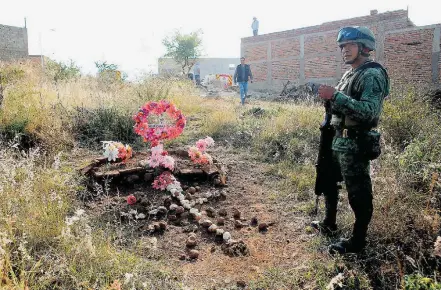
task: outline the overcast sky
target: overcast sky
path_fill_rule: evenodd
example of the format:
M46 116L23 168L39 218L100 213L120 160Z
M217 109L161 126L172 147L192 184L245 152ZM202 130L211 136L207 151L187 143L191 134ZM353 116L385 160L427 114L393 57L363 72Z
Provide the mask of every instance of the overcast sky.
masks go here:
M141 0L77 0L73 1L59 0L0 0L0 24L18 26L24 26L25 16L27 21L30 54L40 54L39 34L41 34L43 54L64 62L72 58L87 73L95 73L94 61L105 61L116 64L132 78L141 73L157 70L157 58L162 56L165 52L162 42L163 38L172 33L174 29L180 29L184 32L190 32L199 29L203 29L203 51L205 57L239 57L241 37L250 36L252 32L250 27L253 15L257 17L260 22L259 34L262 34L319 24L324 22L368 15L370 10L377 9L379 13L389 11L409 8L409 17L417 26L441 23L441 0L380 0L358 1L341 0L313 1L291 1L281 0L259 1L242 0L200 1L170 0L155 1Z

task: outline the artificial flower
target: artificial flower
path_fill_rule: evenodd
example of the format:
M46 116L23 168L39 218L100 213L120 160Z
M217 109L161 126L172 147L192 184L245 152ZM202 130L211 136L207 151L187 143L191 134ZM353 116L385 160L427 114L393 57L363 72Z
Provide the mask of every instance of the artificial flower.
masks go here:
M137 201L135 196L133 195L129 195L127 198L127 203L130 205L132 205L136 203L136 201Z

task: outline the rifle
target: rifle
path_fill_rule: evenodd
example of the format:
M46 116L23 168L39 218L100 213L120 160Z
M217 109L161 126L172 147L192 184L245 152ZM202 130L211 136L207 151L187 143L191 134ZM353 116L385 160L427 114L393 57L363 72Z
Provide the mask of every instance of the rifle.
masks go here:
M325 109L324 119L320 126L320 130L321 132L320 136L319 149L318 155L315 166L316 166L316 174L315 189L316 199L315 203L314 214L316 215L318 211L319 198L325 191L331 187L333 182L335 182L332 177L332 141L335 134L335 128L330 124L332 115L331 106L330 101L325 101L324 105ZM317 96L320 84L312 83L307 83L307 87L310 88L313 94Z

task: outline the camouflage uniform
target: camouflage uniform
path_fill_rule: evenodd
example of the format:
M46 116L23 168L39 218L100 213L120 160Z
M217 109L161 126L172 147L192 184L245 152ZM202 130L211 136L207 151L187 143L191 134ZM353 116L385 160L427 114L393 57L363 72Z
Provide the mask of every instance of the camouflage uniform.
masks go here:
M336 134L332 142L333 158L333 169L331 173L335 176L336 184L325 193L326 209L326 217L324 222L329 225L335 225L338 197L338 191L337 182L344 180L347 189L349 202L355 214L355 223L353 228L352 243L357 247L364 247L366 234L373 212L372 195L372 187L369 168L370 160L365 156L360 141L366 133L377 126L381 111L384 97L389 93L389 82L387 74L382 68L377 67L373 68L363 65L355 69L349 69L337 85L331 104L333 116L331 123L336 128Z

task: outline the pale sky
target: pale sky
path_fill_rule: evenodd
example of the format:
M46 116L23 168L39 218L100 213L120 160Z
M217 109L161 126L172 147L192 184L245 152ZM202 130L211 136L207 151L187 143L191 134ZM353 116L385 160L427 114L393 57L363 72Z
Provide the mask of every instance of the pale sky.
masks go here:
M77 0L73 1L59 0L0 0L0 24L16 26L24 26L25 16L27 21L30 54L41 54L39 38L41 33L43 54L60 61L74 60L85 73L96 73L94 61L105 61L116 64L132 78L144 72L157 72L157 59L166 53L161 40L166 36L172 33L174 29L180 29L184 32L190 32L199 29L203 29L203 52L205 57L239 57L241 37L252 36L251 25L253 16L257 17L260 23L259 34L262 34L320 24L325 22L367 15L373 9L383 12L409 8L409 17L418 26L441 23L441 0L391 0L345 1L341 0L329 1L290 1L274 0L266 1L234 0L207 1L163 0L127 0L123 1L105 0Z

